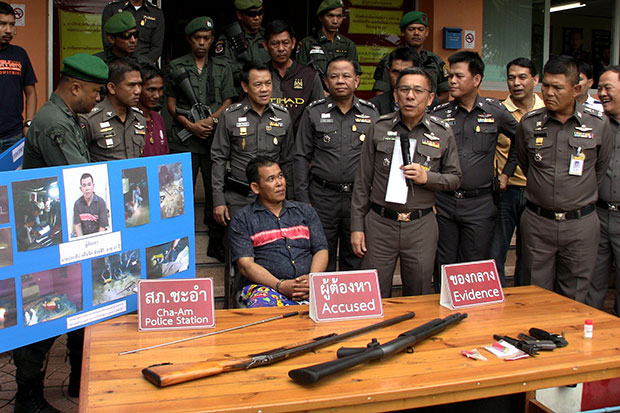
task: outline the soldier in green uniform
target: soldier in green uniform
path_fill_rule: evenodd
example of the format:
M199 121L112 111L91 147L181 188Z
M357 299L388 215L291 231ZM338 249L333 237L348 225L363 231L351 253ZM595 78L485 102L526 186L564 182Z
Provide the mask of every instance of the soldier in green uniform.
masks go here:
M358 53L355 45L351 40L340 34L338 32L344 18L344 5L342 0L325 0L320 4L316 14L322 25L315 29L313 34L303 39L297 46L297 60L302 63L313 67L319 73L321 80L326 76L328 63L334 58L340 56L346 57L350 60L358 62Z
M214 52L216 57L226 62L232 69L234 84L237 90L237 95L242 95L243 91L241 85L241 73L244 64L250 61L268 62L270 58L263 45L264 35L264 30L261 26L264 14L263 0L235 0L234 4L238 21L226 27L223 34L219 38L215 45Z
M165 25L164 15L161 9L147 0L121 0L119 1L112 1L105 6L102 13L102 37L104 48L107 49L111 47L111 42L107 39L106 23L113 15L126 11L132 14L137 24L139 42L136 49L137 54L145 57L154 64L161 56L163 48Z
M23 164L24 169L86 163L90 160L83 133L76 115L89 112L99 102L101 85L108 79L108 68L102 60L88 54L78 54L64 59L64 65L58 85L50 98L34 116L26 137ZM48 353L56 338L51 338L12 350L16 372L17 392L15 398L14 412L59 412L46 401L43 394L44 389L45 365ZM79 391L83 342L83 328L67 333L67 344L71 369L68 390L69 397L78 397Z
M436 88L435 92L442 103L449 101L448 69L445 63L440 57L433 53L424 49L423 45L429 33L428 18L426 14L418 11L412 11L405 14L402 18L399 25L402 32L405 44L415 50L420 56L422 60L422 66L431 77ZM391 88L387 64L389 55L386 55L377 65L374 75L375 83L372 89L378 93L383 93L390 92Z
M37 113L33 119L26 138L23 163L23 169L84 163L90 162L90 158L78 117L78 114L90 112L100 99L100 93L101 87L108 78L108 68L101 59L87 54L79 54L63 59L64 66L58 86L49 99Z
M149 59L137 53L138 41L139 34L135 19L130 12L126 11L116 14L109 18L104 27L108 41L110 42L110 46L103 51L94 55L104 60L108 64L115 59L122 58L133 61L138 64L154 64Z
M212 208L211 172L212 166L210 154L214 130L220 115L238 94L234 87L231 69L220 60L209 58L208 53L214 39L214 25L211 18L205 16L196 18L189 22L184 30L191 47L191 53L171 61L166 75L164 87L168 109L174 120L169 139L169 145L172 152L191 152L194 183L200 169L205 193L205 223L209 228L209 244L206 255L222 260L224 256L223 243L223 228L213 219ZM201 103L209 107L210 112L206 119L189 119L185 116L177 113L177 109L188 110L192 107L191 97L186 96L180 88L178 73L186 72L196 98ZM184 140L178 135L185 129L193 135Z
M82 123L92 162L134 158L141 157L145 143L146 129L146 121L141 111L137 106L141 92L141 82L140 67L132 62L122 59L117 59L109 64L109 78L106 85L108 93L104 100L96 106L94 110L82 117Z

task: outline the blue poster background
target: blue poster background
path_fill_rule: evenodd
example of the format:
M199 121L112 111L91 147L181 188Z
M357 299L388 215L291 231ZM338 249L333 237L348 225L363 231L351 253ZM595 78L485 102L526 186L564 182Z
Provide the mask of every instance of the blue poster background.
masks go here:
M139 255L139 278L146 279L149 263L160 263L175 259L179 256L172 248L174 240L182 240L173 245L183 248L182 255L189 265L167 267L176 272L166 278L195 278L195 266L193 190L190 154L185 153L170 155L106 162L109 185L111 232L120 232L122 246L121 251L109 254L107 259L101 257L60 265L59 243L38 249L18 251L17 238L24 225L26 213L14 204L14 188L19 188L25 181L57 178L62 222L62 243L68 243L67 209L73 210L73 202L65 201L65 184L63 180L63 169L84 168L87 172L89 164L71 166L0 172L0 213L0 250L2 254L0 272L0 353L5 351L105 320L137 309L136 293L132 293L122 298L93 305L93 282L113 281L114 270L102 275L92 274L92 261L100 259L99 263L113 263L126 251L125 258L133 251L133 261ZM126 200L123 190L122 170L145 167L148 187L149 223L126 227ZM183 201L182 214L168 218L162 218L160 206L160 166L180 163L183 178L182 183ZM56 312L72 312L65 316L28 325L25 314L29 304L23 302L24 295L32 303L38 300L38 308L41 313ZM55 295L36 296L46 294L44 284L53 278L55 286L63 285ZM83 315L88 322L81 321L82 325L68 329L67 318ZM124 301L125 310L112 315L106 315L106 308L122 308ZM76 275L81 268L81 289L76 284L80 283ZM22 277L43 272L44 276ZM88 239L103 239L108 234ZM77 182L70 182L70 186L78 186ZM81 303L75 300L81 294ZM95 194L99 187L95 181ZM158 252L157 245L163 253L154 254ZM25 197L23 191L18 196ZM151 256L146 256L148 248Z

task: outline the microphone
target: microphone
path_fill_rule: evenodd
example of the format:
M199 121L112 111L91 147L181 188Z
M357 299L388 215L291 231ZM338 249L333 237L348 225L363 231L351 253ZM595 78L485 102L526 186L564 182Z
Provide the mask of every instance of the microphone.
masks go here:
M410 155L410 146L409 133L406 132L401 134L400 139L401 149L403 161L403 165L408 165L412 163ZM414 181L405 178L408 186L412 188L414 187Z

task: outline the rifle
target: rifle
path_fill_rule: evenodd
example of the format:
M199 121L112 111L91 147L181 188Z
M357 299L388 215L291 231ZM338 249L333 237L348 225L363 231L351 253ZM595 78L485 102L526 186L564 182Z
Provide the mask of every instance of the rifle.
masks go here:
M317 348L377 329L385 327L413 318L416 313L411 312L355 330L340 334L333 333L301 342L277 348L261 353L248 355L244 358L217 360L208 360L203 362L178 364L166 363L150 366L142 370L144 377L157 387L164 387L222 373L242 370L269 365L313 350Z
M174 84L176 84L185 97L191 104L191 108L188 110L180 109L177 105L176 114L184 116L194 123L212 116L212 112L210 107L202 103L198 100L190 83L189 78L189 74L185 68L181 68L171 74L171 78ZM183 143L194 134L186 129L182 129L177 136Z
M338 350L337 355L338 359L331 361L289 371L289 376L296 382L302 384L311 384L326 376L336 373L369 361L379 359L399 352L405 349L409 352L413 352L413 345L431 336L453 324L467 317L466 313L457 313L442 319L436 319L399 335L398 337L384 344L379 344L377 340L373 339L365 348L342 348Z

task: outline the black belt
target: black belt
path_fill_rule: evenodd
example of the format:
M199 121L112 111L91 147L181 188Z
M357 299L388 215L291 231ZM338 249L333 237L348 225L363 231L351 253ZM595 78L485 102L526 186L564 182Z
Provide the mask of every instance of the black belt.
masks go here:
M580 209L571 211L563 212L556 212L551 210L545 209L527 200L526 205L530 210L543 217L554 220L559 221L578 219L589 214L595 210L594 204L588 205Z
M473 190L469 190L443 191L443 193L449 196L453 197L457 199L472 198L477 197L491 193L494 190L491 186L486 188L481 188Z
M620 204L616 203L613 203L600 200L597 200L595 204L599 207L610 211L620 211Z
M315 175L312 175L312 180L316 183L323 188L325 188L343 193L352 193L354 184L352 183L345 183L343 184L327 181Z
M409 222L423 217L433 211L433 208L422 209L418 209L405 212L399 212L379 205L371 202L370 208L375 212L383 217L400 222Z

